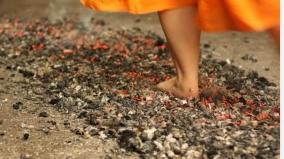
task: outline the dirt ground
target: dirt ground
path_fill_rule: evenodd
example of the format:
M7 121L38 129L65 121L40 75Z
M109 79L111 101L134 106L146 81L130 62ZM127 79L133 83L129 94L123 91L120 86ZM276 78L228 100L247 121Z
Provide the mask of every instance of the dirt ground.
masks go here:
M106 154L114 154L118 148L117 144L113 141L105 141L101 139L97 139L87 140L75 135L66 128L62 122L65 117L59 112L47 107L37 107L43 102L26 98L28 93L21 85L24 81L16 72L13 78L4 68L0 68L0 158L29 158L30 155L33 158L131 158L137 158L136 154L116 154L116 156L109 156ZM80 5L79 0L56 0L43 1L33 0L24 0L20 1L10 0L0 0L0 16L6 15L9 16L16 16L20 18L32 18L47 17L53 20L59 19L65 17L75 16L86 25L91 18L101 19L105 21L108 27L117 29L121 28L138 27L145 31L154 31L163 37L163 34L156 14L142 15L131 15L123 13L116 14L106 13L96 13L86 9ZM279 87L280 69L279 55L272 41L267 33L249 33L227 32L225 33L203 33L201 44L210 44L217 49L213 51L213 58L226 60L229 59L234 64L247 70L255 70L261 75L276 83ZM15 101L20 102L29 103L23 111L15 111L11 106ZM33 120L38 117L38 113L44 110L51 115L47 118L40 118L40 120ZM82 122L74 117L70 120L74 127ZM29 134L29 140L22 142L25 133ZM245 60L241 58L247 55L251 56L253 60ZM49 131L44 131L47 126Z

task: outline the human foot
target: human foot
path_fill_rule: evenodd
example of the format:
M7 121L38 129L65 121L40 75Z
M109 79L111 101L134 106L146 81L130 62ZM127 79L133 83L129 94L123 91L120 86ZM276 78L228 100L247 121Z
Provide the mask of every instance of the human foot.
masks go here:
M199 96L198 86L193 85L192 82L179 82L176 77L173 78L168 80L160 83L156 86L158 90L160 90L171 94L179 98L186 98L190 97L195 98Z
M156 85L156 88L161 91L168 92L168 90L170 90L173 86L175 84L176 78L174 78L176 77L172 78L168 80L162 82Z

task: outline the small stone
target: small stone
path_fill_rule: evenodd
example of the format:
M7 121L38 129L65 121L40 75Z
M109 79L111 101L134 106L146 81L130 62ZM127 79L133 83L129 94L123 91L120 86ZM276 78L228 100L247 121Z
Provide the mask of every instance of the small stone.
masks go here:
M79 85L75 87L75 90L77 93L81 90L82 86Z
M24 123L21 123L20 127L21 125L21 128L30 129L34 129L36 127L33 125L28 125Z
M226 59L226 63L229 65L231 65L231 63L232 63L230 59Z
M181 153L185 153L187 151L188 147L189 147L187 143L183 143L181 146Z
M252 62L256 63L258 61L256 57L255 56L251 56L250 59Z
M188 104L188 101L186 100L182 100L179 102L183 105Z
M248 121L246 120L241 120L241 122L240 126L248 126Z
M167 156L170 158L174 158L175 157L175 153L173 151L169 150L168 152L167 150Z
M165 159L167 158L166 154L162 154L161 153L160 158Z
M135 115L136 112L134 111L130 111L129 110L128 115Z
M89 132L85 132L83 135L84 138L87 139L91 138L91 134L90 136Z
M99 132L99 137L102 139L106 139L107 138L107 134L106 136L105 133L102 131Z
M193 159L197 159L201 158L201 155L203 155L199 152L195 150L188 150L186 154L187 158Z
M150 129L144 130L144 132L146 135L147 140L152 140L156 131L156 128L152 128Z
M280 159L280 155L276 155L275 157L274 155L274 159Z
M151 141L147 141L143 144L142 151L144 153L151 153L154 149L155 148L153 143Z
M180 146L176 145L178 144L173 144L172 142L171 147L172 149L175 154L181 154L182 151L181 150Z
M153 101L153 97L151 96L146 96L145 100L148 101Z
M251 122L252 126L255 127L258 125L258 121L254 120L252 121Z
M41 114L40 112L38 116L40 117L44 117L45 118L49 116L50 115L46 112L41 112Z
M181 147L182 150L185 150L189 147L187 143L183 143Z
M31 159L32 157L32 155L25 153L20 155L20 159Z
M182 136L182 135L179 129L175 128L173 128L172 131L173 137L177 139L181 138Z
M260 90L259 93L261 95L265 95L265 92L262 90Z
M105 103L109 101L109 98L107 96L103 96L101 100L101 103Z
M47 136L49 133L49 129L45 127L45 128L42 129L42 133L43 131Z
M171 147L170 142L166 141L164 141L163 145L166 151L169 150L171 150Z
M154 143L156 146L160 151L164 151L164 147L163 147L162 143L161 143L158 141L154 141Z
M250 146L246 148L247 153L254 154L256 154L257 150L255 147L252 147Z
M271 141L275 141L275 138L272 136L268 134L264 135L266 136L267 140Z
M73 54L73 50L69 49L64 49L63 52L64 55L69 55Z
M222 149L224 147L222 143L218 141L215 141L213 144L213 146L217 149Z
M99 133L98 129L94 128L88 131L88 132L91 136L95 136L100 134Z
M177 142L176 141L176 140L173 136L172 134L169 134L166 138L167 141L171 143Z

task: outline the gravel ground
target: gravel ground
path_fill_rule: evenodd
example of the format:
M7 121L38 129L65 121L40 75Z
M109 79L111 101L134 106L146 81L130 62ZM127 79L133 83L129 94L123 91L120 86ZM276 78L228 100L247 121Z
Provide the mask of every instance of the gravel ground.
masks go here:
M87 27L93 27L88 23L91 18L102 19L106 22L106 27L119 29L124 28L140 27L144 31L152 31L163 37L164 37L157 14L155 13L143 15L134 15L122 13L114 13L116 14L100 12L95 12L82 6L78 0L48 0L44 1L32 0L0 0L0 16L8 15L8 17L16 16L28 20L35 18L47 17L51 21L61 20L65 17L76 17L76 21L83 23ZM230 32L216 33L202 33L202 44L209 43L215 48L212 51L213 58L220 60L230 59L234 65L239 66L246 70L250 71L252 70L257 71L260 75L265 77L279 85L280 73L280 59L274 44L268 33L243 33L228 31ZM250 56L254 60L242 60L243 56Z
M86 28L83 24L71 19L66 19L59 21L51 21L47 19L31 20L23 20L2 18L0 24L0 68L3 72L0 79L2 83L0 101L1 99L0 120L0 151L5 157L36 158L97 158L229 158L279 158L280 139L279 110L279 90L276 84L259 75L254 71L246 71L234 65L231 60L218 60L214 58L215 46L208 42L204 43L201 47L203 53L200 68L201 89L220 87L221 92L208 91L202 93L201 98L193 100L175 98L167 94L155 90L153 85L174 75L173 65L170 59L165 40L154 32L146 32L138 28L118 29L111 29L105 26L105 21L92 19L90 28ZM50 149L52 143L48 139L59 140L58 149ZM248 55L242 57L242 60L257 62L255 57ZM28 147L30 141L44 146L40 148ZM19 114L24 114L33 120L18 119ZM91 147L94 143L98 147L92 151ZM48 154L43 152L49 148Z
M1 85L0 92L0 149L1 159L16 159L39 158L43 159L64 158L80 159L85 158L130 158L138 158L137 155L133 155L119 153L119 148L115 141L107 140L101 140L97 138L86 139L76 135L69 130L72 128L76 128L82 124L81 120L67 114L61 113L49 106L41 100L35 98L31 99L31 96L27 94L27 85L21 82L25 80L23 78L19 73L8 71L0 65L1 76L0 85Z

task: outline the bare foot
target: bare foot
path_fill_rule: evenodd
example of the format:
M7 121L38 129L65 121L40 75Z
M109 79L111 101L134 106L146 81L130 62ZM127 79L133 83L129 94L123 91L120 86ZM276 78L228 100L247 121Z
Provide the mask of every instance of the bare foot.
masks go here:
M186 98L191 97L195 98L199 96L198 86L191 86L190 83L185 82L183 83L178 82L176 78L175 77L173 78L168 80L160 83L156 86L158 90L160 90L171 94L179 98Z
M168 90L170 90L173 86L175 84L176 78L175 77L168 80L162 82L158 84L156 85L158 86L156 86L158 90L166 92L168 92Z

